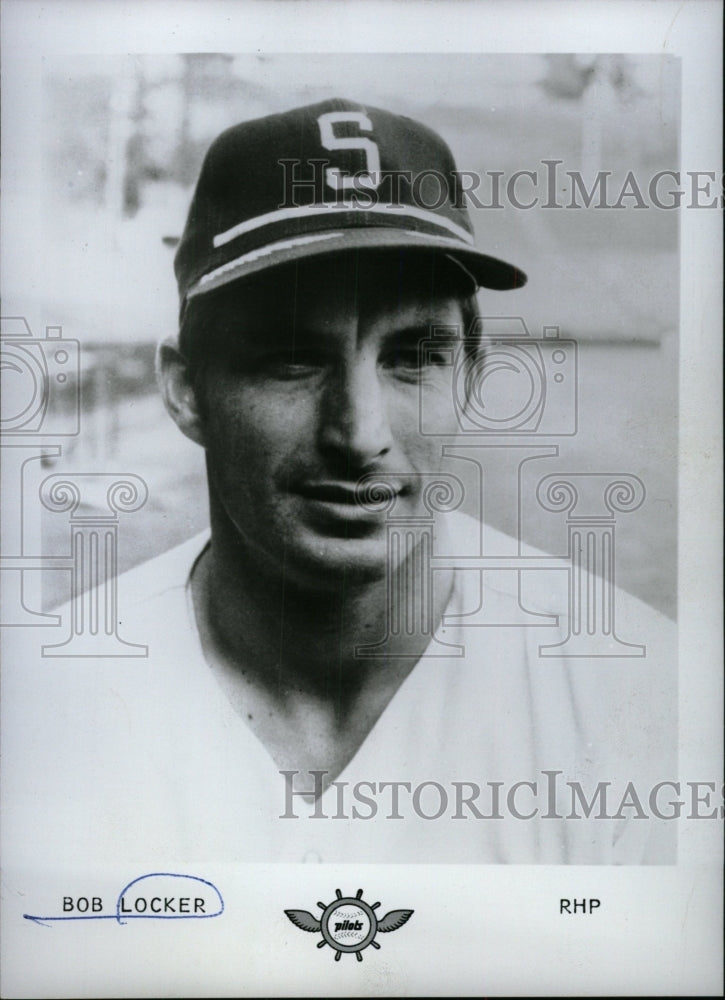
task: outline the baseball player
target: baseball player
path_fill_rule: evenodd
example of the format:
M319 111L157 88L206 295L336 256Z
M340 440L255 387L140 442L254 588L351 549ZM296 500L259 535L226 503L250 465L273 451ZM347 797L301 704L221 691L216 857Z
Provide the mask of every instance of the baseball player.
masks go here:
M476 247L456 164L442 139L421 123L347 100L332 100L234 126L217 138L205 158L175 261L181 304L179 334L159 348L159 379L166 407L181 431L206 451L211 531L132 572L121 583L124 634L149 646L148 660L78 664L35 678L54 710L35 731L54 763L42 796L46 814L88 813L88 823L63 840L64 856L269 860L602 863L672 860L669 827L621 802L625 782L648 791L667 760L664 737L671 729L665 668L673 643L665 620L632 598L618 604L620 627L633 629L648 650L642 662L540 657L541 629L517 626L520 593L460 563L431 569L431 553L471 554L479 549L480 523L456 510L431 519L431 483L449 482L440 439L459 430L453 383L457 360L472 364L481 348L476 332L478 289L491 296L525 283L521 270ZM526 605L546 617L548 645L564 641L569 628L566 604L538 573ZM603 810L590 804L600 782L620 785L620 792ZM484 605L493 627L466 627L466 619ZM589 805L580 811L568 780L577 781Z

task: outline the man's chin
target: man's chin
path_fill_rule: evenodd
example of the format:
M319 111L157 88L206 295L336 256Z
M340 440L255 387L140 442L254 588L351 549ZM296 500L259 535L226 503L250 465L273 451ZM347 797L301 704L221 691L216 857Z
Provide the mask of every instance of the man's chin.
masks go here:
M376 583L385 579L388 573L389 559L385 537L373 539L329 539L308 545L293 545L286 548L285 569L288 574L297 578L300 583L304 581L314 589L338 588L344 581L346 587Z

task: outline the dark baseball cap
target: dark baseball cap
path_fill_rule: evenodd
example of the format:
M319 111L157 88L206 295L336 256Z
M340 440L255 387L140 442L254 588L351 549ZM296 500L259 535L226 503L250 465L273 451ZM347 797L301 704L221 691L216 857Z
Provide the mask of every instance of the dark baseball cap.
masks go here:
M433 130L409 118L343 99L334 99L239 124L223 132L213 143L205 157L175 259L175 270L182 302L278 264L348 250L417 249L444 253L465 269L478 287L510 289L524 285L527 277L514 266L477 249L460 176L448 146Z

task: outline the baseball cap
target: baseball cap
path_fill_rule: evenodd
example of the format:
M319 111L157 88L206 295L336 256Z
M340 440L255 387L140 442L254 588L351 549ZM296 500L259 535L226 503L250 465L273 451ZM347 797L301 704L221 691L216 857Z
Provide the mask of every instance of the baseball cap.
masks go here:
M466 270L477 286L495 289L522 287L527 277L516 267L475 248L472 224L465 203L464 187L450 150L439 134L415 120L348 100L333 99L239 124L221 133L207 152L193 196L186 225L175 256L175 271L182 303L270 267L305 258L351 250L384 249L417 249L442 252Z

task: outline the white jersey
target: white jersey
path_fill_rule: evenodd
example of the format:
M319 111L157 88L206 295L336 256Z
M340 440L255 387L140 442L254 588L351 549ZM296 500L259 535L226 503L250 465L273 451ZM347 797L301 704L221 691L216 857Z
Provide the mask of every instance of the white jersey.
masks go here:
M119 578L120 635L149 648L146 658L28 659L26 642L22 662L7 663L5 697L10 699L5 754L6 794L14 809L5 829L6 848L17 860L51 856L55 863L164 860L494 863L673 863L675 826L652 816L647 799L656 782L673 778L676 727L674 720L674 625L631 596L617 591L618 628L622 638L646 645L646 655L640 658L539 656L539 647L563 641L569 626L547 574L525 573L524 605L543 614L558 613L558 624L468 625L465 620L485 603L490 621L506 623L521 617L521 595L507 572L456 571L452 596L435 641L401 685L350 762L316 804L296 792L314 790L314 774L283 774L222 690L204 658L190 596L189 572L207 540L202 535ZM475 522L455 514L454 530L465 534Z

